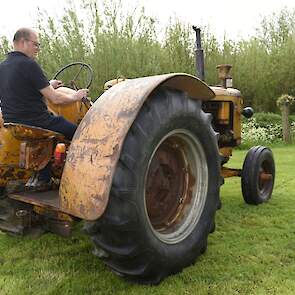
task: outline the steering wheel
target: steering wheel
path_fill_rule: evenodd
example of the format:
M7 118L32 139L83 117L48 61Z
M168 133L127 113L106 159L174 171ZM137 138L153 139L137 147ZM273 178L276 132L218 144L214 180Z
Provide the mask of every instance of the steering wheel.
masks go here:
M63 82L64 86L71 88L77 91L78 90L84 88L88 89L90 86L92 82L93 78L93 72L92 68L88 64L80 62L75 62L67 65L63 67L54 75L53 79L60 80L64 81ZM82 101L88 109L92 106L93 103L86 97L85 96L82 100Z
M67 65L62 68L54 75L53 79L59 80L63 80L64 86L77 90L83 88L89 88L92 82L93 78L93 70L88 64L80 62L75 62Z

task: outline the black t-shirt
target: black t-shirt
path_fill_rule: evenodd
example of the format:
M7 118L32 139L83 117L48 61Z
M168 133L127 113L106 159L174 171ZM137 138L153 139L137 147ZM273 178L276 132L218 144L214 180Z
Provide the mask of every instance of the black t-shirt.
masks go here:
M38 64L33 59L18 51L14 51L9 53L6 60L0 64L0 91L1 109L4 122L9 122L20 123L37 126L46 124L52 117L48 110L41 93L40 90L50 85L42 70Z

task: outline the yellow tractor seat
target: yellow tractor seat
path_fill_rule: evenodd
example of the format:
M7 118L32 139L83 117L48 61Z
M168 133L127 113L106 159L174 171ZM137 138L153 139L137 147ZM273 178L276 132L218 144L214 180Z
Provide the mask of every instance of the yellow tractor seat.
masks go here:
M4 127L9 129L12 135L17 139L22 141L23 140L29 141L32 140L40 140L50 138L55 138L58 140L65 140L64 136L60 133L38 127L26 125L25 124L9 123L4 123Z

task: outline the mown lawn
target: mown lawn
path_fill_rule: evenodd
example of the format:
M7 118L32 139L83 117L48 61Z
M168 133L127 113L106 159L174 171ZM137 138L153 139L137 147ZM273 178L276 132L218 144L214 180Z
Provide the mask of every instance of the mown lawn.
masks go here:
M223 207L217 214L217 227L215 233L210 235L207 252L203 255L195 265L187 268L181 273L168 278L157 286L140 286L125 282L107 269L102 263L91 254L92 246L88 239L77 229L71 239L66 239L49 234L45 234L41 238L34 240L27 238L16 238L0 233L0 294L150 294L295 294L295 284L295 146L273 148L277 170L276 184L272 199L266 204L255 206L246 205L243 201L240 188L240 179L233 179L227 180L221 191ZM241 167L246 151L236 151L230 166L235 167Z

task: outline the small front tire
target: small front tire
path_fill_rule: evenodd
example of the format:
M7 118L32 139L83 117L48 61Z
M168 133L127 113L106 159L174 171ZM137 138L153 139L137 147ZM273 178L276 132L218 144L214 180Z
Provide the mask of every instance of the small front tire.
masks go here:
M268 201L271 197L273 189L275 178L275 165L273 155L270 149L266 147L262 146L255 146L250 149L247 154L245 158L242 170L241 181L242 191L243 197L246 203L251 204L257 205Z

